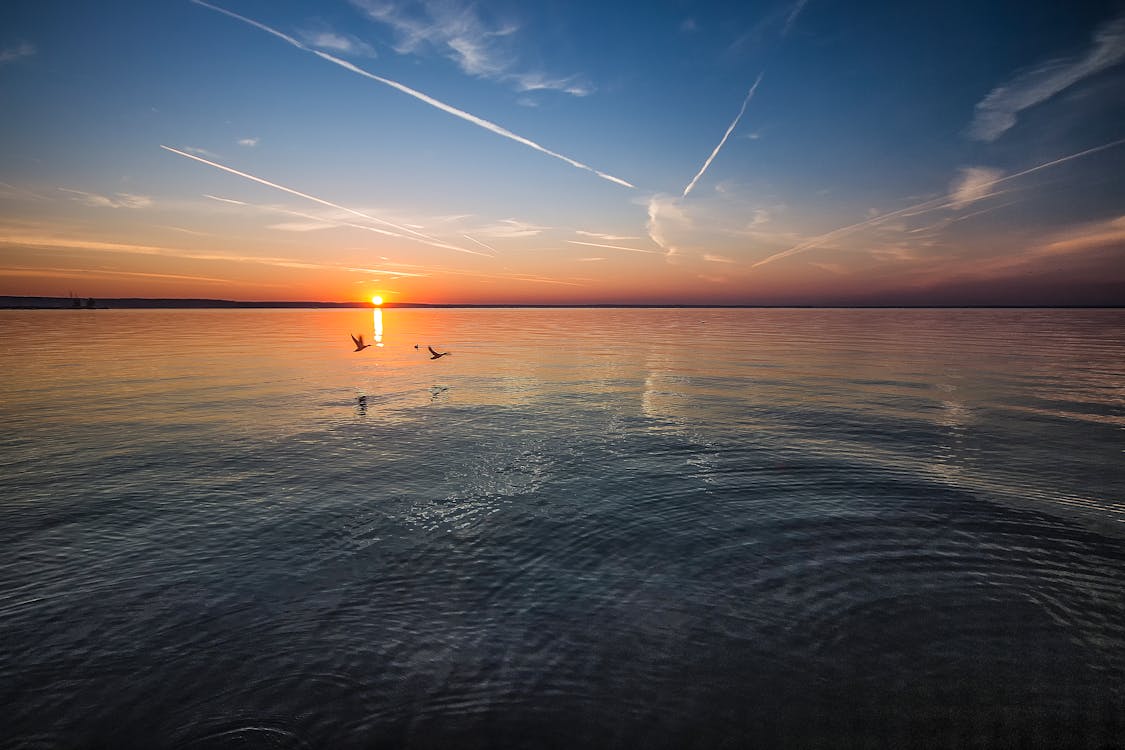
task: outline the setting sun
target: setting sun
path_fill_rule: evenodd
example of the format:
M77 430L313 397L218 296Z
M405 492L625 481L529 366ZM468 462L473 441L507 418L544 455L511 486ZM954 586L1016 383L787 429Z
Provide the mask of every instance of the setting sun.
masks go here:
M383 304L383 299L380 295L376 295L371 298L372 305L379 306Z

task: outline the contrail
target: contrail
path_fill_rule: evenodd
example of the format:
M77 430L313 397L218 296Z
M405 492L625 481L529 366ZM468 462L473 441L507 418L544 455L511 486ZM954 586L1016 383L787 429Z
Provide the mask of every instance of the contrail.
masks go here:
M483 253L451 245L414 230L314 196L263 179L165 145L159 147L176 154L197 161L227 172L296 196L381 224L388 226L414 236L405 238L423 242L433 246L476 255L484 255Z
M630 188L635 188L634 184L600 171L571 158L553 151L527 138L518 135L496 124L440 101L398 82L368 72L346 61L324 52L308 47L292 37L263 24L230 11L210 4L202 0L191 0L196 4L219 12L265 31L301 50L310 52L327 61L335 64L357 74L386 85L426 103L440 110L504 137L517 142L555 158L577 168L588 171L608 181Z
M605 244L593 243L580 241L568 240L567 242L571 244L629 251L633 252L651 254L658 254L658 251L647 249L643 249Z
M712 153L705 162L699 171L684 189L683 193L683 197L687 196L708 168L719 152L740 120L762 79L763 74L759 74L756 80L750 89L743 103L739 113L729 126L724 135Z
M750 266L754 268L792 255L817 246L826 240L849 234L854 231L914 211L923 213L953 206L952 202L948 200L948 195L933 199L834 230L763 259ZM1125 144L1125 138L1117 140L1052 160L981 185L981 189L987 189L999 184L1085 156Z
M462 236L467 239L495 253L499 252L491 246L468 235L464 234Z

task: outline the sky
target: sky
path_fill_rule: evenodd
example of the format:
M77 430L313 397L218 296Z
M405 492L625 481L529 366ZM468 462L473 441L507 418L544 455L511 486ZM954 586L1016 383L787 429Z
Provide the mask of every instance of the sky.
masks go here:
M855 2L796 0L739 3L438 0L110 0L100 3L10 0L0 10L0 295L362 301L378 294L389 302L501 304L1024 305L1125 304L1125 4L1118 2Z

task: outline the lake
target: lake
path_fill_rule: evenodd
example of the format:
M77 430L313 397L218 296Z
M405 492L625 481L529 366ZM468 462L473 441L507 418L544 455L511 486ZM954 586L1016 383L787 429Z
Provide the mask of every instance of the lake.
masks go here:
M1125 310L551 309L0 311L0 706L0 747L411 747L1123 747L1125 732ZM350 332L376 344L354 353Z

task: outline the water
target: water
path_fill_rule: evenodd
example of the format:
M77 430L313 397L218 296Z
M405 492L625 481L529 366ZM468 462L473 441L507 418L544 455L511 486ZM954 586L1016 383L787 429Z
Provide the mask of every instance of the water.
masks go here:
M69 747L1100 747L1125 745L1125 311L943 310L388 310L326 311L0 311L0 707L0 746ZM349 331L382 344L354 354ZM452 355L430 361L426 344Z

